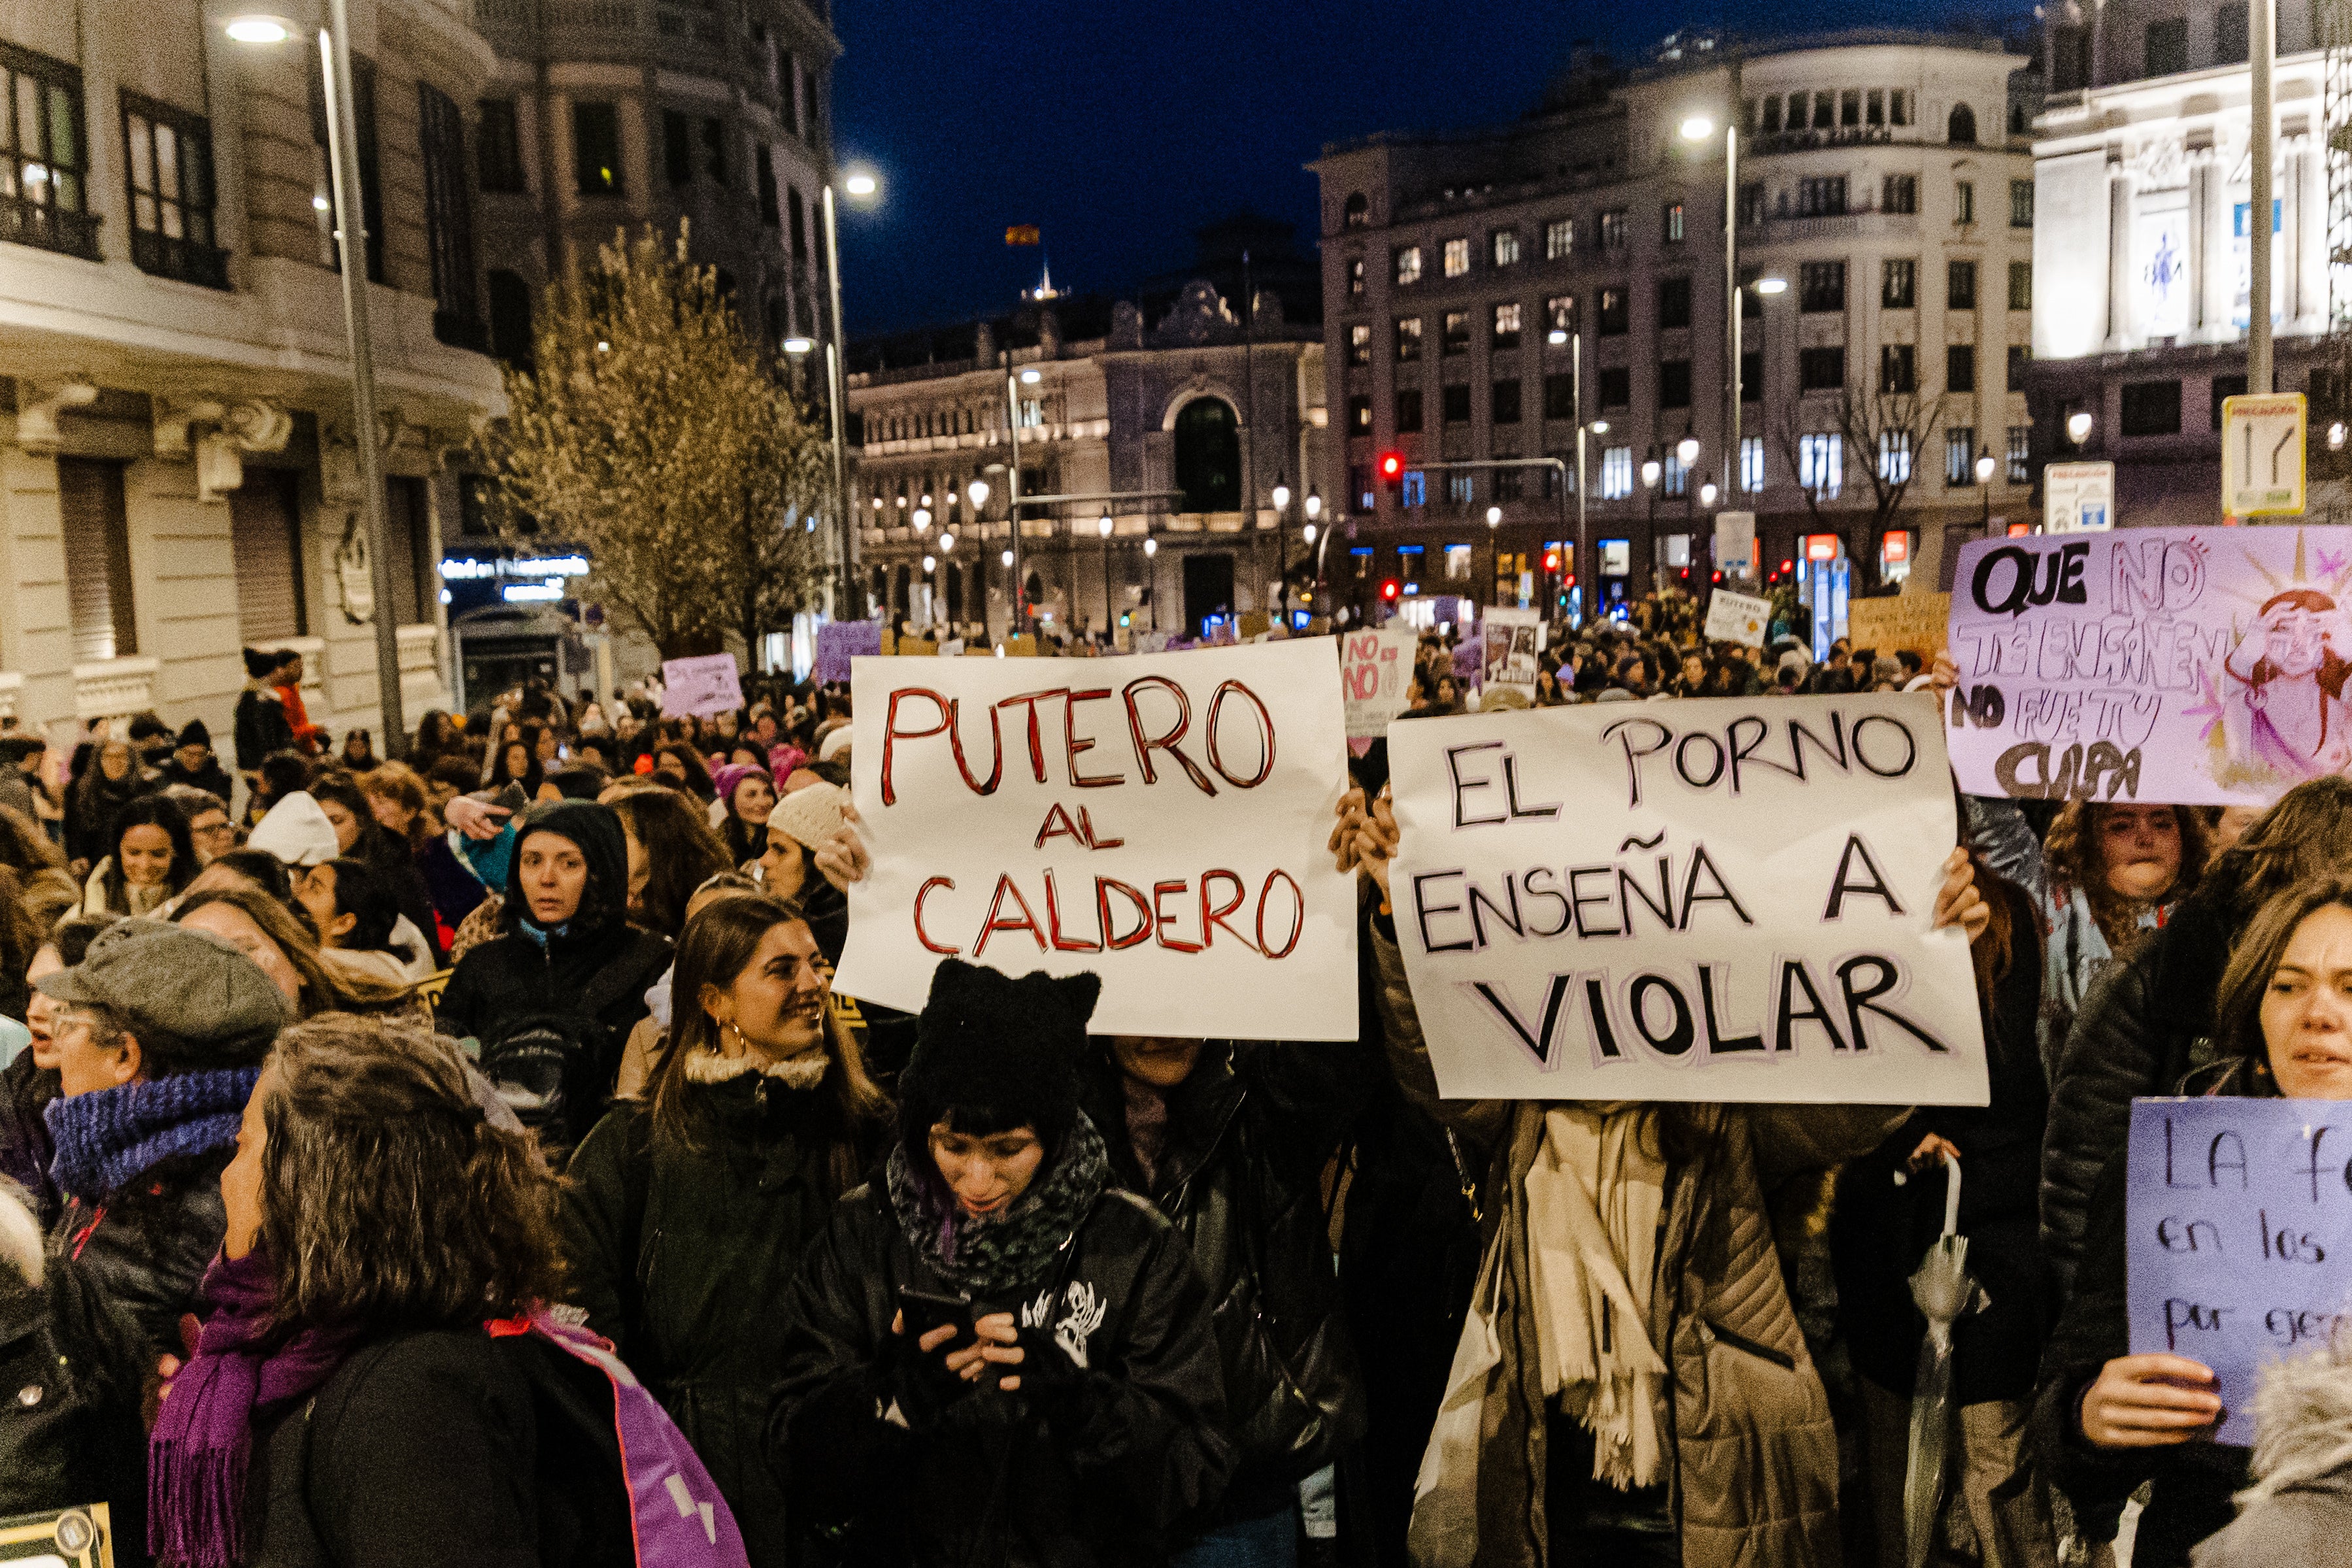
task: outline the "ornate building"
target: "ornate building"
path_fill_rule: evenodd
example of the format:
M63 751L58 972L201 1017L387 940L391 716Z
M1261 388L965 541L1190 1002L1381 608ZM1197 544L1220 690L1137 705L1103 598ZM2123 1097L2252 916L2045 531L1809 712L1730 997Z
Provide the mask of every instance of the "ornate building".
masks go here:
M971 359L853 374L848 389L867 592L888 619L1001 639L1013 621L1007 559L1013 541L1005 507L1016 417L1024 495L1089 497L1024 513L1019 566L1033 612L1053 631L1151 629L1196 635L1206 620L1278 609L1286 570L1300 576L1308 491L1325 467L1322 346L1316 328L1288 323L1274 293L1259 290L1251 328L1207 281L1192 281L1157 321L1126 300L1114 305L1102 337L1066 342L1054 309L1029 315L1024 342L1000 349L994 324L975 328ZM969 496L975 478L989 487L976 512ZM1273 504L1277 484L1291 490L1286 510Z
M468 126L496 63L464 0L373 0L352 8L366 239L356 259L370 277L388 503L393 603L375 604L365 550L317 51L298 39L261 47L230 41L220 10L189 0L120 5L62 0L0 12L0 83L20 110L0 135L0 568L13 592L0 624L0 712L33 727L157 709L173 726L202 716L226 752L245 644L293 644L306 650L310 716L335 730L378 724L373 616L394 617L408 712L447 700L436 559L456 498L444 456L502 403L494 364L481 353L483 279L474 245Z
M2244 391L2251 271L2251 89L2244 8L2189 6L2176 0L2112 0L2089 26L2056 25L2050 33L2052 92L2033 128L2036 195L2034 358L2030 386L2038 455L2116 459L2118 520L2157 527L2219 521L2219 413L2222 398ZM2330 320L2326 62L2305 0L2279 5L2271 297L2278 391L2305 390ZM2075 413L2091 416L2090 434L2078 447L2066 428Z
M1614 601L1669 581L1706 581L1713 509L1754 510L1768 572L1798 555L1801 537L1855 561L1858 582L1938 565L1948 531L1972 535L1990 513L2021 509L2027 491L2022 367L2032 304L2032 183L2024 132L2040 89L2026 59L1987 39L1879 31L1748 46L1738 58L1685 37L1631 73L1584 57L1524 119L1490 129L1440 135L1386 133L1326 149L1320 160L1328 398L1345 437L1331 443L1320 482L1347 522L1330 575L1342 596L1366 607L1385 580L1506 603L1546 600L1561 586L1543 562L1573 554L1577 428L1585 427L1586 580ZM1734 116L1741 128L1737 230L1741 284L1771 279L1773 293L1743 288L1740 447L1727 452L1724 126ZM1567 470L1430 466L1553 457ZM1394 451L1410 470L1393 486L1375 476L1378 455ZM1874 475L1904 486L1898 507L1881 507ZM1699 450L1687 470L1676 451L1687 436ZM1703 115L1709 133L1686 139L1685 123Z

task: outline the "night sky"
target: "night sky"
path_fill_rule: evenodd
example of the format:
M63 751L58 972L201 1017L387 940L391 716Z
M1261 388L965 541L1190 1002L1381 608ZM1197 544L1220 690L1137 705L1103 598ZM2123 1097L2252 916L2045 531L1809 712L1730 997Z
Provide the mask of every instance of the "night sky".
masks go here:
M1190 263L1194 226L1247 206L1297 222L1303 247L1316 236L1316 181L1302 167L1325 143L1385 129L1454 129L1512 120L1531 104L1577 38L1591 37L1622 64L1637 63L1675 22L1707 23L1720 9L1530 0L835 0L835 21L845 50L835 69L836 156L873 166L884 183L878 207L843 210L843 307L852 338L1005 308L1035 279L1040 253L1003 245L1007 225L1038 225L1057 288L1114 289ZM1737 12L1751 37L1862 26L1924 25L1927 13L1901 0L1755 0ZM1933 16L1984 21L2030 13L2029 0L1947 0Z

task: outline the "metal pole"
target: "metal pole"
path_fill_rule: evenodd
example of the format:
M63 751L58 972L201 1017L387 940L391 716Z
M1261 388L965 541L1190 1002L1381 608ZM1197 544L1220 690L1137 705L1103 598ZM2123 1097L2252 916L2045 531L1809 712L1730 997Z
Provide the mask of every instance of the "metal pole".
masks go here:
M1012 348L1009 341L1003 351L1007 401L1010 460L1007 474L1008 518L1010 522L1010 546L1013 558L1009 601L1010 627L1007 637L1020 635L1025 625L1024 608L1025 587L1022 566L1020 472L1019 400Z
M1584 591L1592 580L1585 575L1584 559L1588 525L1587 497L1586 423L1582 418L1581 388L1581 325L1571 336L1572 361L1572 396L1576 433L1576 457L1577 530L1571 573L1577 580L1580 611L1591 605L1591 595Z
M1257 512L1254 453L1255 420L1255 389L1254 368L1255 314L1250 253L1246 248L1242 254L1244 289L1245 411L1243 435L1244 475L1242 486L1247 568L1252 573L1260 569L1255 558L1261 552L1255 543ZM1237 603L1231 607L1237 634L1240 611Z
M327 112L332 185L340 238L340 258L347 331L352 355L353 435L362 491L362 508L370 554L381 727L386 756L396 758L407 751L384 512L384 485L379 451L366 276L367 246L350 57L348 0L327 0L328 26L319 34Z
M1742 433L1743 295L1738 281L1737 236L1738 143L1741 103L1739 62L1735 58L1730 68L1725 139L1727 159L1724 218L1727 350L1726 428L1728 434L1724 458L1722 495L1736 496Z
M835 193L830 170L820 194L832 324L827 341L828 395L840 560L843 581L842 609L856 601L854 540L851 507L847 490L845 427L845 379L843 350L845 346L839 278Z
M2274 127L2275 0L2249 0L2252 81L2251 202L2250 206L2250 319L2247 368L2247 390L2257 396L2273 391L2272 277L2273 191L2273 170Z

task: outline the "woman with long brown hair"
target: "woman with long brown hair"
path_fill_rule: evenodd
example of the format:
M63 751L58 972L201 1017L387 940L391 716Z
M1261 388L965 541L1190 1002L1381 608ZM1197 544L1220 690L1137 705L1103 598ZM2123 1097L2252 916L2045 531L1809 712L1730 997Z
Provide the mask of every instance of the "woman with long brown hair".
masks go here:
M888 1147L889 1103L867 1077L856 1042L830 1005L831 971L797 908L768 897L732 896L707 905L688 925L677 955L672 1029L646 1103L624 1103L606 1115L577 1150L567 1174L563 1218L569 1296L679 1422L740 1522L753 1565L787 1562L782 1493L761 1459L761 1438L770 1395L781 1375L781 1333L751 1307L780 1300L838 1197L859 1185L867 1164Z
M627 915L633 925L676 941L686 925L686 908L695 891L715 875L733 868L726 844L708 824L701 810L677 790L641 785L634 789L605 792L627 838Z
M313 933L282 904L254 888L210 888L192 895L172 914L173 923L212 935L244 952L283 992L303 1019L329 1011L394 1016L417 1014L411 1021L425 1022L413 987L391 983L364 969L341 967L325 956Z
M2209 835L2204 814L2191 807L2131 801L2069 801L2053 823L2042 848L2048 879L2041 913L2047 942L2040 1035L2044 1062L2053 1069L2074 1018L2096 978L2161 927L2178 901L2199 883L2209 858Z

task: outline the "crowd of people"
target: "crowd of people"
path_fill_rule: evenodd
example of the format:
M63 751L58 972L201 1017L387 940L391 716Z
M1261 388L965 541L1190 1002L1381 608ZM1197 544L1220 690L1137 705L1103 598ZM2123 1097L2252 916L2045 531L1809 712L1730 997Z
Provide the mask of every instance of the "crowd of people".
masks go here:
M1956 1325L1948 1476L1934 1561L2050 1568L2075 1551L2149 1568L2333 1561L2352 1515L2341 1411L2352 1406L2352 1341L2283 1375L2253 1450L2215 1443L2216 1381L2184 1356L2131 1354L2126 1328L2122 1157L2131 1098L2158 1092L2352 1099L2352 780L2317 779L2263 810L1965 799L1933 918L1968 935L1991 1083L1984 1108L1443 1100L1398 945L1388 874L1402 848L1380 740L1352 758L1328 852L1357 883L1358 1036L1323 1043L1103 1035L1090 1026L1100 981L940 963L921 1011L905 1016L834 992L854 888L873 868L851 793L845 691L777 680L730 714L664 717L656 695L516 689L468 714L427 713L394 758L307 719L299 660L254 652L226 759L203 727L137 718L56 758L31 734L0 738L0 1516L106 1504L115 1560L221 1568L300 1563L1182 1564L1182 1568L1591 1563L1917 1568L1904 1500L1923 1322L1906 1281L1942 1225L1949 1171L1984 1302ZM1537 704L1950 687L1937 657L1706 643L1685 601L1654 601L1630 622L1553 630ZM1491 705L1443 636L1426 637L1407 720Z

